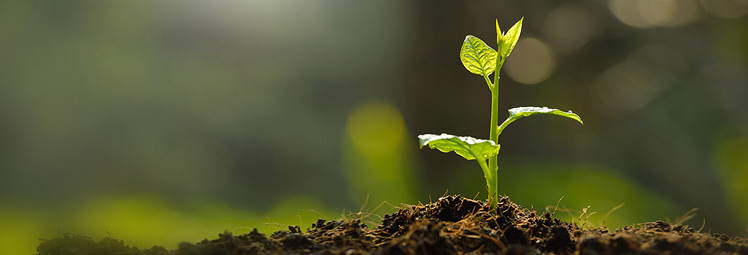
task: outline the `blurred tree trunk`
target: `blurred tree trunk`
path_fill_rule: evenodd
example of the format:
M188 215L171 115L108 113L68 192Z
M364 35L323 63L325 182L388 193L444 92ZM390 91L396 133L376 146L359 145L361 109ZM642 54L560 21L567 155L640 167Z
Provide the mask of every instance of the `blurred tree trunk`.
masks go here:
M461 135L479 135L465 133L471 126L464 123L474 123L475 120L462 115L468 106L448 103L455 98L455 102L464 102L464 96L484 88L464 85L467 77L459 60L459 49L466 34L462 31L466 26L468 15L464 1L436 0L416 3L410 8L413 21L409 29L412 33L409 40L411 42L406 72L407 84L403 101L407 105L405 114L409 127L414 134L446 132ZM423 174L424 184L433 183L442 183L445 172L455 168L456 161L447 156L424 152L418 154L424 164L422 168L428 173ZM426 185L425 190L429 195L444 191L445 185L431 185L434 190L441 186L442 191L432 190Z

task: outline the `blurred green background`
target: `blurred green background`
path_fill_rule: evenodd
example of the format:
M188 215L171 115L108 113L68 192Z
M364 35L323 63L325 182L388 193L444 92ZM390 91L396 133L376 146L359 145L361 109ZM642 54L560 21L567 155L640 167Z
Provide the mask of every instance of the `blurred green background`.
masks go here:
M447 192L485 199L485 182L477 164L431 150L418 150L416 134L444 132L485 138L488 134L490 95L482 79L465 71L457 56L464 36L472 33L494 46L496 17L504 29L525 16L521 40L505 65L501 85L501 119L508 108L529 105L572 109L584 119L585 125L554 117L527 118L515 123L501 135L500 190L516 202L542 211L561 200L561 218L578 218L583 207L596 212L588 223L614 228L638 222L677 218L692 208L701 208L689 224L710 231L745 236L748 220L748 0L468 1L253 1L0 1L0 227L2 254L31 254L39 240L67 232L116 237L145 248L157 244L172 248L180 241L199 241L227 230L240 234L257 227L267 234L293 224L306 228L318 218L363 217L373 220L403 204L427 203ZM353 214L361 209L374 214ZM622 202L624 206L605 216Z

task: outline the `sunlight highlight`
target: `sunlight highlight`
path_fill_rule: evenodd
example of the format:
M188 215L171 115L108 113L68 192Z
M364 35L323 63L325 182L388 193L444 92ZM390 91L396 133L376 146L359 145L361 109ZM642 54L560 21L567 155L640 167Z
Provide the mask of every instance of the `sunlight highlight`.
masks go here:
M521 39L511 55L517 57L507 60L505 66L505 72L510 78L520 83L527 84L536 84L546 80L551 76L555 68L555 61L552 49L543 42L535 38L529 38L525 39Z
M685 25L694 22L699 16L699 10L695 0L610 0L608 4L609 9L618 20L627 25L638 28L671 27L675 27Z

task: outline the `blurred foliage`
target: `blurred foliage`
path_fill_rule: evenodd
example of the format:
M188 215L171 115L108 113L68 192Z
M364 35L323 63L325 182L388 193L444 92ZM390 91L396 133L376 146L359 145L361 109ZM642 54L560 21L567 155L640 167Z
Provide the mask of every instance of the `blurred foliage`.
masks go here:
M731 215L740 221L739 225L748 225L748 195L748 166L748 159L745 158L748 156L748 137L744 137L726 141L718 145L714 153L715 162L718 166L725 185L725 194L729 202Z
M562 195L562 204L572 209L590 208L598 216L625 202L607 221L610 226L644 220L676 217L691 208L700 207L696 220L706 218L708 230L741 235L748 226L745 211L748 120L748 6L741 0L475 1L323 1L284 0L280 1L0 1L0 226L0 253L29 254L38 238L72 230L129 239L143 245L173 245L178 238L193 241L227 230L261 227L270 232L280 227L263 223L299 224L323 215L336 219L343 210L356 211L366 193L370 194L369 209L383 201L413 203L438 197L447 190L468 196L485 190L483 180L472 164L431 151L418 151L415 134L441 132L478 136L488 128L486 87L463 69L458 58L460 45L466 34L494 38L493 20L517 20L524 15L523 34L502 74L500 112L515 106L540 104L573 110L585 119L585 127L550 118L522 121L503 131L499 191L524 205L553 206ZM461 101L460 105L442 105L446 99Z
M66 232L87 235L98 239L106 236L124 240L127 244L142 248L147 248L157 245L173 250L181 241L196 242L201 240L214 238L220 233L227 231L238 234L247 233L256 228L261 232L269 234L281 230L285 230L291 225L307 228L318 219L334 220L341 217L340 212L329 211L312 197L301 195L290 197L281 201L272 208L263 212L239 210L216 201L207 201L197 202L189 206L174 204L154 195L142 194L126 196L98 196L65 212L35 212L20 210L3 210L0 219L4 227L0 232L0 243L3 247L2 252L10 254L32 254L39 242L38 238L50 239Z
M384 201L396 206L402 203L412 203L415 198L415 193L418 188L414 177L411 153L415 150L408 141L411 135L407 132L401 112L389 103L375 101L365 102L353 109L346 125L346 136L342 154L343 162L343 170L346 175L349 183L349 193L353 201L361 205L371 202L373 207Z
M45 231L52 231L49 226L45 226L39 213L23 208L14 208L0 205L0 231L0 251L4 254L32 254L37 245L41 242L37 239L46 235Z

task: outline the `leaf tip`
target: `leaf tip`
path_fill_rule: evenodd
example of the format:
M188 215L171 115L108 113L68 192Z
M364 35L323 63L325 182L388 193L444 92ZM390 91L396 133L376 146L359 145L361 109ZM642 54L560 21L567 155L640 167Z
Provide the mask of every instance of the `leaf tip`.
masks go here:
M582 125L584 125L584 123L580 116L578 114L574 113L570 110L566 112L569 114L571 114L571 118L575 120L581 124Z
M422 135L418 135L419 143L419 149L422 149L428 142L428 138L426 138L430 135L426 134L420 134Z
M500 28L498 21L498 19L496 19L495 22L496 31L497 35L497 50L500 51L501 43L502 37L503 39L503 34Z

